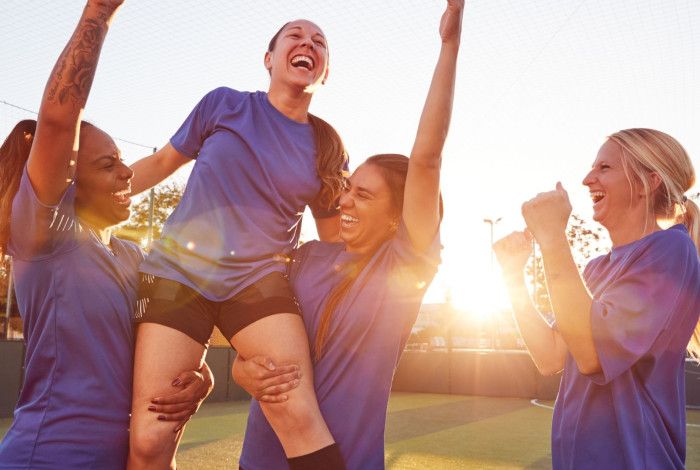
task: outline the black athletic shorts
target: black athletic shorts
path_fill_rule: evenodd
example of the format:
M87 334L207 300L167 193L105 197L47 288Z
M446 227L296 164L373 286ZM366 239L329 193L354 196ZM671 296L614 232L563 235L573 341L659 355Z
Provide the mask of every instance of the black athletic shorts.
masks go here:
M283 273L273 272L249 286L230 299L220 302L210 301L191 288L175 281L150 275L142 275L139 297L135 319L136 323L155 323L170 327L182 332L207 348L214 326L218 327L222 334L228 339L247 326L267 316L280 313L301 314L300 310L287 279Z

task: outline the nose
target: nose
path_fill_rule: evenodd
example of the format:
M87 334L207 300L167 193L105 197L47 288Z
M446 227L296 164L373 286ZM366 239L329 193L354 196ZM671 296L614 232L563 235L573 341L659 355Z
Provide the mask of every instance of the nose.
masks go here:
M594 175L594 170L592 170L588 172L588 173L584 178L582 182L583 186L590 186L594 181L595 180Z
M311 37L312 36L305 36L302 38L302 42L301 45L306 47L312 50L314 49L314 43Z
M349 191L344 191L341 195L339 200L339 204L341 208L351 208L354 202L351 196Z
M125 164L121 164L120 178L127 180L130 180L134 175L134 171L130 167Z

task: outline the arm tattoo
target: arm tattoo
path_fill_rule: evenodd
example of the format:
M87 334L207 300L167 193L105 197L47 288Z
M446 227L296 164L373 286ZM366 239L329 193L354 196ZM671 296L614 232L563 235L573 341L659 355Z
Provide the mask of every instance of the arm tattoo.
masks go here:
M62 105L70 103L76 108L82 108L86 101L93 81L98 60L103 41L106 34L108 14L101 13L97 18L88 18L83 21L59 59L53 71L47 97L48 101Z

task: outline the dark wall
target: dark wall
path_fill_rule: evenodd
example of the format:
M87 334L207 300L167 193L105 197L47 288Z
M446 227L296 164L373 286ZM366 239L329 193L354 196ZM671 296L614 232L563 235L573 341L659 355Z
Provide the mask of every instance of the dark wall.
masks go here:
M24 357L24 343L21 341L0 340L0 417L8 417L12 415L19 393L22 381Z
M446 351L405 351L394 376L393 391L473 395L503 397L534 398L548 400L556 398L560 376L544 377L539 374L526 351L453 350L450 354ZM0 340L0 417L11 417L21 386L24 345L22 341L10 341ZM228 347L211 347L206 360L215 376L215 387L207 401L223 401L246 400L251 397L232 380L230 372L236 353ZM693 361L686 361L686 392L688 405L700 407L700 367Z
M442 351L404 351L394 378L393 391L444 393L501 397L552 399L556 397L560 376L544 377L539 374L526 351L453 350L452 352Z

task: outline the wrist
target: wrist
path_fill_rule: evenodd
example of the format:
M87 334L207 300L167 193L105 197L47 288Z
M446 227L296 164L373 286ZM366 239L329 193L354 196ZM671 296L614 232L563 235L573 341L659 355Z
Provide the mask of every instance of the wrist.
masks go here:
M566 235L565 231L562 230L561 232L557 231L543 234L536 238L537 243L543 253L550 251L557 251L564 249L569 250L569 244Z

